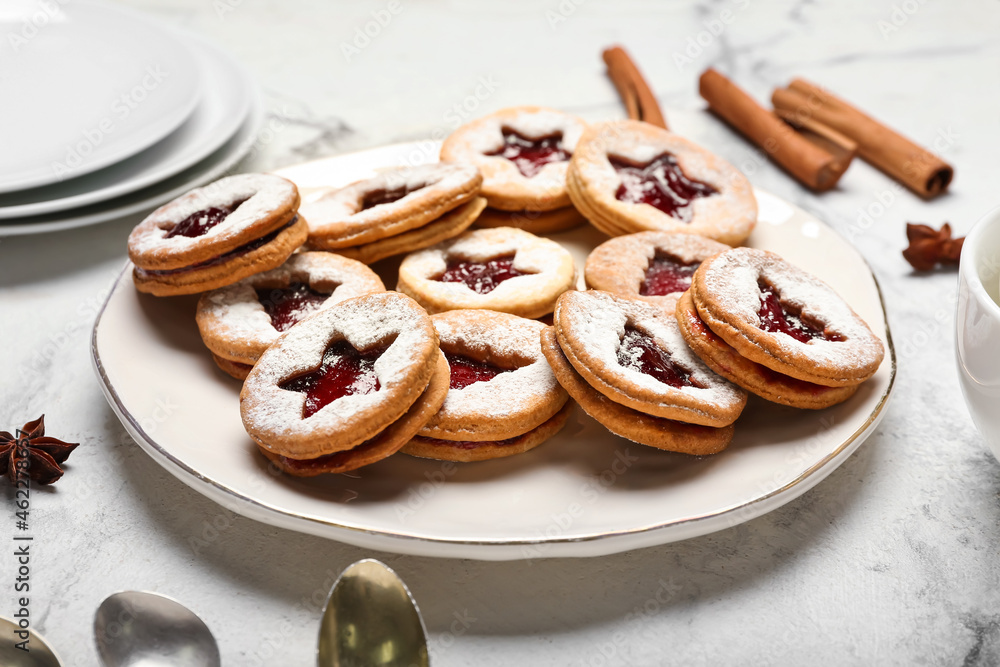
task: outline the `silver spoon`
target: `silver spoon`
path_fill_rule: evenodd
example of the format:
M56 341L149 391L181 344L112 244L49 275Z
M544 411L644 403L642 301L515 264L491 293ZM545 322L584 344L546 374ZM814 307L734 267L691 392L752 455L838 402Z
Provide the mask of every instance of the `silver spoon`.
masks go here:
M0 617L0 636L4 637L0 645L0 665L16 665L20 667L60 667L62 663L53 650L39 634L29 628L26 646L27 651L18 648L14 645L25 640L24 636L17 633L25 632L18 624L11 619Z
M365 559L350 565L340 576L334 585L327 600L320 626L317 660L318 667L427 667L429 663L425 628L417 606L405 584L390 568L375 559Z
M99 655L105 667L220 667L221 661L218 646L209 628L196 614L175 600L155 593L135 591L126 591L112 594L102 602L95 615L94 630Z

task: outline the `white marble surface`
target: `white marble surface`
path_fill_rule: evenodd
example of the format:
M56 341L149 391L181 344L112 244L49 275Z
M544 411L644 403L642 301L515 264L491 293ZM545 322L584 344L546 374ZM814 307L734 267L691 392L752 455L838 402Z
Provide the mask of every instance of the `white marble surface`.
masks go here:
M225 665L310 665L321 600L336 573L359 557L380 556L406 578L426 614L435 665L938 664L990 665L1000 663L1000 468L972 426L960 394L953 358L954 272L914 275L901 257L905 221L951 222L962 235L995 204L1000 12L995 2L855 1L838 3L733 1L690 3L584 0L491 2L398 0L401 11L348 63L340 46L389 2L254 0L133 0L130 4L215 40L243 61L262 82L271 114L265 135L247 168L271 168L329 154L448 131L464 101L480 90L474 114L524 102L560 107L596 120L622 113L599 58L601 47L621 40L635 54L676 128L744 168L755 184L797 203L851 237L875 269L886 296L900 362L895 398L879 430L847 463L818 487L778 511L730 530L690 541L597 559L494 563L381 555L273 528L230 514L178 482L131 443L101 395L87 356L91 321L124 257L124 243L134 219L71 232L0 240L0 428L13 428L45 411L51 435L82 442L58 486L34 495L33 621L74 666L97 664L91 633L92 613L105 596L119 589L149 589L175 596L199 612L219 637ZM854 163L836 191L818 196L806 192L703 110L695 77L710 64L733 76L760 100L796 74L824 84L916 139L936 147L957 169L951 193L929 204L918 199L864 163ZM734 19L683 67L674 60L725 9ZM0 614L12 615L13 558L0 558ZM11 508L0 534L14 532Z

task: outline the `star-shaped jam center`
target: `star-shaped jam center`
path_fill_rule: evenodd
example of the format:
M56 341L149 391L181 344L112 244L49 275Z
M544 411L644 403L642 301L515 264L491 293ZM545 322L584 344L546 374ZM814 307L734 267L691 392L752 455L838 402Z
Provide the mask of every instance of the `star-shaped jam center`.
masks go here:
M693 275L701 262L685 263L671 255L658 251L650 262L645 273L644 279L640 286L640 295L647 296L661 296L686 291L690 288Z
M346 396L369 394L380 390L380 384L374 369L375 363L388 347L384 346L362 352L358 350L345 340L330 343L325 350L320 365L314 370L306 372L280 382L278 388L302 393L306 396L304 404L302 418L309 418L324 407L338 399Z
M631 326L627 326L618 350L617 359L621 366L638 371L672 387L678 388L689 387L701 388L703 386L692 378L692 372L674 361L668 352L660 347L651 336Z
M833 341L843 341L843 337L835 332L802 319L801 310L781 302L779 293L769 284L763 281L759 281L758 286L760 290L760 306L758 312L759 322L759 328L768 332L785 334L802 343L807 343L815 339L823 339Z
M292 282L287 287L279 288L259 288L255 290L259 301L271 320L272 324L277 331L283 332L317 310L329 297L329 293L325 293L312 289L309 285L298 282Z
M507 255L493 258L484 262L471 260L449 260L445 271L434 280L442 282L462 283L477 294L487 294L493 291L502 283L517 276L530 275L531 272L524 272L514 267L515 255Z
M498 150L486 155L503 157L513 162L520 172L526 178L534 178L548 163L568 161L572 155L561 146L562 136L561 132L535 139L524 136L508 128L502 128L503 146Z
M489 381L503 373L509 372L513 369L505 369L455 353L445 352L450 368L450 389L461 389L478 382Z
M181 236L192 238L204 235L211 229L220 224L247 199L234 201L230 204L216 207L212 207L195 212L177 224L167 232L166 238L172 238L176 236Z
M706 183L688 178L684 173L675 156L669 153L665 153L644 165L638 165L618 157L609 156L609 161L622 181L615 194L617 199L626 203L643 203L648 204L682 222L690 222L692 216L691 205L695 199L709 196L719 193L714 187Z

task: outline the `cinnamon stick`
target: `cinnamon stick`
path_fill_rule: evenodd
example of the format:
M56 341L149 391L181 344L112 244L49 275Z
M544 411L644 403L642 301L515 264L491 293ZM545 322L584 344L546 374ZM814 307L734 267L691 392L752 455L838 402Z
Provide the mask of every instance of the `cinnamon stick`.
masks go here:
M608 75L611 79L624 103L629 118L642 121L668 129L666 121L655 97L636 65L625 50L618 45L604 49L602 55L607 67Z
M786 89L775 89L771 101L779 114L813 119L849 137L857 143L859 156L926 199L934 197L946 190L953 177L953 168L939 157L891 129L824 89L801 79L794 79Z
M744 91L723 75L711 68L702 73L699 83L699 93L709 103L709 108L767 153L770 158L803 184L818 192L832 189L849 165L854 155L854 144L838 133L832 133L814 123L812 138L799 134L773 112L763 108Z

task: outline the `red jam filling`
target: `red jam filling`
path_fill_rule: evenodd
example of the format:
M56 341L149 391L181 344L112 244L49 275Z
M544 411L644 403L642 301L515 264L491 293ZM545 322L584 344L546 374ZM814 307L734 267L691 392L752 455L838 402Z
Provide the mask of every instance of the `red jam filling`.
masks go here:
M412 187L408 186L384 190L379 190L368 193L363 198L361 204L361 212L377 206L392 203L401 199L411 193L427 187L428 184L420 184Z
M329 293L322 293L314 290L307 284L295 282L284 288L262 289L255 289L259 301L270 318L273 326L278 332L283 332L317 310L328 297Z
M702 387L691 376L691 372L673 361L665 350L661 349L650 336L632 327L626 327L625 334L620 344L617 355L618 363L624 367L634 369L663 383L676 388L689 387Z
M450 366L450 389L461 389L478 382L488 381L505 372L509 372L509 369L504 369L457 354L444 352Z
M242 199L225 206L213 207L196 212L190 215L167 232L166 238L172 238L176 236L182 236L190 238L202 236L214 227L221 223L237 208L247 199Z
M701 262L686 264L674 257L665 253L657 252L646 271L644 280L640 287L640 294L644 296L658 296L687 291L691 285L693 275Z
M358 351L344 339L330 344L325 350L321 364L316 370L307 372L279 383L281 389L305 393L306 397L302 418L308 418L330 403L345 396L368 394L380 390L380 383L374 371L374 364L386 348L382 347L365 352Z
M609 160L622 182L616 192L616 199L628 203L646 203L683 222L690 222L692 215L691 204L695 199L717 194L717 190L709 184L690 179L684 174L674 154L665 153L644 166L638 166L619 158L609 156Z
M501 283L512 278L527 274L513 267L514 255L493 258L487 262L465 261L449 261L445 272L438 277L436 281L462 283L478 294L488 294L498 287Z
M523 176L527 178L532 178L538 174L546 164L556 162L563 162L569 160L572 154L561 147L562 133L558 133L537 139L528 138L513 131L508 128L502 128L504 146L496 152L486 154L500 156L513 162Z
M783 333L802 343L806 343L815 339L824 339L832 341L840 341L845 339L835 332L829 332L801 319L800 314L784 307L780 300L780 296L772 286L760 280L758 286L761 292L758 316L760 321L759 328L765 331L775 333Z

